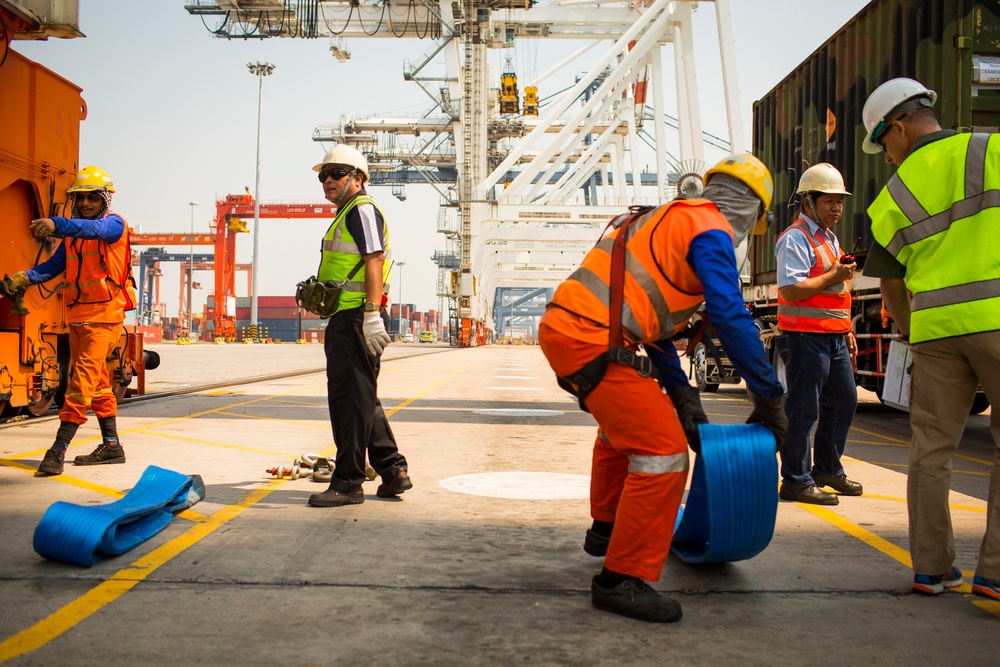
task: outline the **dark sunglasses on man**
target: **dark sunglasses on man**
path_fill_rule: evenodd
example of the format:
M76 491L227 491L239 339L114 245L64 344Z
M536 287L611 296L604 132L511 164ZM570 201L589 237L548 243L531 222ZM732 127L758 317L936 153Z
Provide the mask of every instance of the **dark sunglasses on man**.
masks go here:
M103 198L101 192L97 191L84 191L75 193L77 201L91 201L95 203L103 202Z
M338 167L330 167L322 170L318 176L320 182L324 184L328 177L333 177L334 180L340 180L346 176L353 174L355 170Z

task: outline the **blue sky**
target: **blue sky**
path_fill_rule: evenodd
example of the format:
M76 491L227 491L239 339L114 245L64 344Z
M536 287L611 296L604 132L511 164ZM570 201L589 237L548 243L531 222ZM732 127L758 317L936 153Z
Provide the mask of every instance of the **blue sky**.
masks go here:
M404 59L418 61L430 41L386 39L348 40L352 59L341 63L330 55L328 39L223 40L211 36L200 19L185 12L183 0L136 3L125 0L80 0L80 28L87 38L13 43L13 48L81 87L89 112L81 127L81 165L95 164L110 172L116 183L115 209L143 232L189 232L193 201L195 231L207 231L214 214L216 199L254 187L258 82L245 68L248 61L267 60L278 67L263 83L260 201L320 201L323 194L310 166L320 161L327 147L311 140L313 127L338 122L343 114L418 116L430 106L426 95L402 77ZM761 97L867 3L861 0L731 0L745 134L749 142L752 101ZM445 243L436 230L438 195L428 186L407 186L407 201L399 202L385 186L370 190L386 211L392 233L394 257L405 262L401 299L424 310L437 308L436 269L429 257ZM259 239L260 295L293 294L295 283L316 272L319 243L329 220L262 220ZM695 24L704 130L720 136L726 135L719 88L713 3L703 1L696 13ZM551 42L516 49L517 66L539 74L578 46L574 43ZM168 267L160 286L170 315L175 317L180 286L177 267ZM199 310L212 286L210 273L195 276L206 287L194 296ZM253 248L246 234L237 246L238 262L249 262ZM393 272L392 299L400 300L399 270ZM242 297L247 282L238 275L237 290Z

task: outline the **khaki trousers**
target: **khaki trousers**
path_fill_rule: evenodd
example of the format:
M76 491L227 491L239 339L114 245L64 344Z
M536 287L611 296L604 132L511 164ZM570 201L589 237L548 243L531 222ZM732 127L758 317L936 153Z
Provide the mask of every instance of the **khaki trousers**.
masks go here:
M915 574L940 575L948 572L956 556L949 503L952 460L962 436L977 387L980 383L991 403L991 429L995 445L989 489L986 528L975 573L991 579L1000 579L1000 330L916 344L912 348L913 358L910 409L913 436L910 450L907 491L910 549Z

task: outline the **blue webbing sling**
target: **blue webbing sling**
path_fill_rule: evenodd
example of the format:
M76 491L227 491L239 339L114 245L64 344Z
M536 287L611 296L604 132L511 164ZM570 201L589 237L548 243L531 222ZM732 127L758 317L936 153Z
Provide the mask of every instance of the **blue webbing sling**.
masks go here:
M148 466L134 487L124 497L109 504L83 506L58 500L50 506L35 529L33 544L35 551L43 557L86 567L94 566L102 557L126 553L163 530L176 514L202 500L205 492L201 476L187 475L153 466Z
M775 453L775 439L770 429L761 424L731 425L701 424L699 428L701 452L696 459L686 505L679 510L671 549L673 553L687 563L708 563L729 562L748 559L759 553L769 544L774 532L778 500L778 469Z

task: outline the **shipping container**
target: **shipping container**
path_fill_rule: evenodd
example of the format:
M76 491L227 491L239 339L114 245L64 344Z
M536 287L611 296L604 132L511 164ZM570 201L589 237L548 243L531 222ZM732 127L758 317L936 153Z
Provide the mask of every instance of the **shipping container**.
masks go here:
M795 207L790 206L801 173L810 166L825 161L840 169L851 197L845 197L844 215L835 230L845 250L856 249L860 268L872 240L866 210L894 172L881 155L866 155L860 147L866 133L861 114L867 97L886 80L902 76L914 78L939 94L935 109L943 127L960 131L997 132L1000 118L1000 0L873 0L753 107L753 151L769 168L774 178L773 223L765 235L755 237L751 254L751 282L757 286L774 283L775 260L773 251L777 236L794 221Z
M867 98L879 85L895 77L912 77L939 94L935 107L942 126L962 132L997 132L1000 127L1000 0L874 0L866 6L760 100L753 107L753 152L764 162L774 177L773 221L764 235L751 237L749 283L744 288L744 297L762 332L776 324L777 293L774 248L777 237L796 219L795 190L802 172L811 165L826 161L842 171L850 196L844 198L844 216L834 229L844 250L857 256L859 271L852 282L854 330L858 339L857 384L881 395L889 340L899 337L891 324L883 328L879 280L864 276L864 262L873 239L866 211L896 169L886 163L883 154L868 155L860 148L866 132L861 116ZM724 357L722 372L703 348L693 351L692 373L700 387L709 391L739 379ZM781 378L782 370L776 352L784 342L780 337L768 348ZM980 393L973 410L982 411L988 404Z

